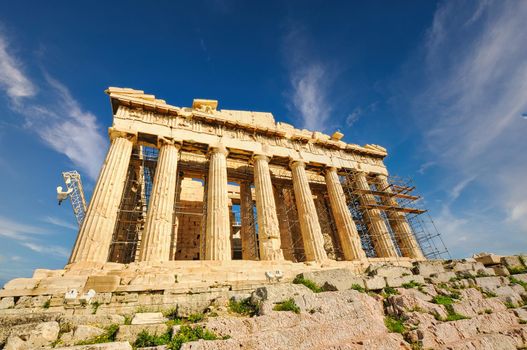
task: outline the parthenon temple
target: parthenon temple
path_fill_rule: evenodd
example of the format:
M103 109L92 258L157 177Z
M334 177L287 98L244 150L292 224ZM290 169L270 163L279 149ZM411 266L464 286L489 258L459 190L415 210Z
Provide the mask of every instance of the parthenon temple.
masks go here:
M383 162L388 153L384 147L369 144L362 146L344 142L342 133L338 131L329 136L321 132L298 129L289 124L276 121L271 113L218 109L218 100L195 99L190 107L176 107L139 90L111 87L105 91L110 97L113 114L113 125L108 129L111 143L75 243L69 263L92 262L104 263L159 262L175 260L244 260L308 262L365 260L371 258L405 258L424 260L426 255L407 217L422 214L424 210L409 206L419 198L412 193L413 186L399 184L391 179Z

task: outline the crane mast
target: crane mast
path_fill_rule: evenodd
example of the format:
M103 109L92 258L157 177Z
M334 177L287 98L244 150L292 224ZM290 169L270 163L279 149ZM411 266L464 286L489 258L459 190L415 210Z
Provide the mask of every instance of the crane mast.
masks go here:
M80 227L84 219L87 210L85 198L81 179L80 175L77 171L73 170L74 171L61 172L68 191L63 191L61 186L57 187L57 197L60 206L62 201L69 197L73 208L74 214Z

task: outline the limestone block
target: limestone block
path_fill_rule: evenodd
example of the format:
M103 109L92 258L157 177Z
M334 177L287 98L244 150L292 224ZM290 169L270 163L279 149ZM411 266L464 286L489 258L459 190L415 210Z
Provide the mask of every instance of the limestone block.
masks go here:
M64 276L60 277L50 277L41 279L37 289L43 293L47 291L52 292L48 294L53 294L54 292L61 291L66 292L72 289L82 290L87 280L87 276Z
M497 298L484 298L482 294L477 290L473 288L462 290L462 300L451 305L453 309L456 313L469 317L473 317L486 312L490 310L493 312L505 311L507 309L505 305Z
M130 281L129 285L144 285L154 287L170 285L176 283L176 279L175 274L166 274L159 273L155 274L142 274L138 275Z
M409 275L411 276L391 277L386 277L386 282L387 286L392 287L401 287L403 284L412 282L413 281L419 283L424 284L424 277L423 277L419 275Z
M447 316L446 310L440 305L428 302L414 295L405 294L407 295L395 295L391 296L387 299L387 303L392 307L388 309L393 314L398 315L402 315L411 310L419 309L431 314L442 318L446 318Z
M22 308L26 308L43 307L43 306L47 301L51 299L51 296L41 295L33 297L31 296L24 296L20 297L15 306L15 308L19 309Z
M386 281L384 277L378 276L372 276L374 277L370 277L364 278L364 285L367 290L380 290L386 287Z
M527 308L523 307L524 308L517 308L513 310L514 314L521 320L524 322L527 321Z
M0 310L2 310L12 308L15 306L14 299L14 297L5 297L0 300Z
M523 300L520 294L517 293L512 287L508 286L505 286L498 288L493 291L498 297L498 298L504 302L509 303L510 303L516 306L521 305L523 305Z
M495 276L497 277L480 277L475 279L476 283L476 285L483 289L484 291L491 292L495 292L496 289L502 286L507 284L507 282L505 278Z
M113 275L93 275L89 276L84 287L84 290L87 291L91 289L98 293L105 292L112 292L116 290L120 283L120 277Z
M38 279L28 278L15 278L4 285L4 289L8 290L23 289L33 289L37 286L39 281Z
M111 302L114 303L130 303L137 302L138 300L138 293L128 293L124 292L126 293L114 293L112 296Z
M251 295L251 301L254 303L261 301L268 301L274 303L282 301L293 296L310 294L313 292L303 285L299 284L275 284L257 288Z
M66 270L58 270L40 269L35 269L32 279L39 279L51 277L59 277L63 275L65 271Z
M82 341L86 341L96 337L106 332L104 330L97 327L85 325L80 325L76 327L74 331L69 332L62 335L60 339L62 345L73 345Z
M134 339L136 339L138 334L145 330L151 334L155 334L160 335L166 332L167 328L166 324L149 324L147 325L124 325L120 326L118 331L116 335L116 341L128 341Z
M389 265L373 265L373 264L368 267L368 272L370 276L377 276L394 278L412 275L411 269L405 267Z
M483 264L479 262L463 261L456 261L451 266L453 271L458 272L469 272L473 271L474 272L485 267L484 266Z
M510 275L510 273L508 269L505 266L501 265L496 265L498 266L494 266L490 267L494 270L495 275L500 276L505 276L505 277Z
M323 286L329 288L326 290L341 290L350 289L353 284L358 284L364 287L364 283L361 278L360 278L349 269L343 268L338 269L315 271L311 271L300 274L304 278L310 280L314 282L319 286Z
M26 345L27 345L29 349L41 347L49 345L56 340L59 334L59 324L55 321L39 323L35 328L30 331L27 337Z
M487 254L479 254L473 257L476 261L481 263L486 266L499 264L501 261L501 257L497 255L491 253Z
M16 336L10 336L7 340L5 345L4 350L25 350L29 349L28 344L27 346L26 341L22 340L20 337Z
M445 270L444 271L443 261L437 260L430 260L426 261L416 262L414 272L424 277L429 277L430 275L437 274L444 272Z
M81 325L103 326L108 326L112 324L117 324L121 325L125 323L125 319L123 316L115 314L90 314L92 313L84 315L61 315L58 321L62 324L69 324L75 327Z
M526 283L527 283L527 273L522 273L524 274L515 274L513 277L517 279Z
M477 270L476 273L477 276L496 276L494 269L489 267L490 268L485 268Z
M121 342L116 342L106 343L87 345L81 345L77 346L67 347L53 348L59 350L132 350L132 347L128 341L123 341Z
M510 268L525 268L525 267L521 260L519 256L505 256L501 258L501 263L505 265Z
M448 272L444 272L432 275L429 277L431 282L434 284L436 284L448 282L453 278L456 278L456 273L451 271L446 271Z
M165 322L169 320L168 319L164 317L162 313L160 312L151 312L147 313L136 313L131 323L133 325L156 324Z

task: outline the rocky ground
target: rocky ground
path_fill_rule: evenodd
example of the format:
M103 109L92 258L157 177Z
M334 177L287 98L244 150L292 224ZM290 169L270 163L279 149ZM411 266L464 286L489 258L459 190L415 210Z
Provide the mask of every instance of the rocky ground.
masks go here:
M57 301L45 296L5 297L0 300L0 341L5 350L24 349L130 349L134 348L183 349L452 349L527 349L527 269L522 256L499 257L491 254L482 254L474 259L418 262L404 266L372 264L363 276L344 268L304 273L298 276L293 283L268 284L242 292L225 291L212 294L189 294L186 299L193 302L153 308L148 302L132 308L123 295L118 308L114 298L95 298L84 305L76 305L67 312L58 311Z

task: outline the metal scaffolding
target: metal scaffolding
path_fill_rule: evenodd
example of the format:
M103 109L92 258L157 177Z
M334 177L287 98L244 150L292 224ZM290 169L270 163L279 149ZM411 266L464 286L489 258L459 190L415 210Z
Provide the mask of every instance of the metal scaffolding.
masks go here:
M394 230L394 227L406 227L413 234L425 257L431 259L450 258L450 254L427 210L422 207L422 198L414 193L415 187L412 180L393 176L387 178L388 186L383 186L377 176L368 176L367 181L370 189L361 189L356 185L358 173L352 170L348 170L341 174L341 181L345 194L347 202L358 230L362 245L367 257L378 257L375 248L376 233L371 228L371 223L376 220L375 215L379 215L389 235L398 255L402 257L406 255L398 241L399 238Z

